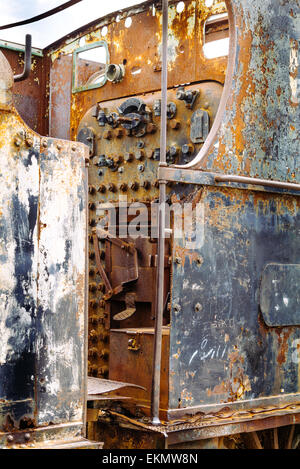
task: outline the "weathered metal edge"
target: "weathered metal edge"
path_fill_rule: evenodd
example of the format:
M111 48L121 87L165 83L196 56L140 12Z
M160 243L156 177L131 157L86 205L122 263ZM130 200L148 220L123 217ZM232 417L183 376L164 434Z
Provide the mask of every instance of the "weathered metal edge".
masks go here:
M194 415L198 413L208 414L220 411L225 409L228 410L245 410L249 411L266 406L273 406L277 409L279 405L287 404L285 405L300 404L300 393L295 394L277 395L275 396L258 398L233 402L222 403L216 404L210 404L202 406L198 406L174 409L169 409L168 414L168 418L172 419L190 415Z

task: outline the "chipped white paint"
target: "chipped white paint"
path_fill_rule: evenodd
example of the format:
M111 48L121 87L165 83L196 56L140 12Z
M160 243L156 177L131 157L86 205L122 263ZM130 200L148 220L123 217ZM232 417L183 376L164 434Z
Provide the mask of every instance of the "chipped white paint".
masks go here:
M297 40L291 39L290 44L291 42L290 55L290 72L289 74L290 78L291 100L292 103L298 105L300 96L300 80L298 76L299 60L299 44Z

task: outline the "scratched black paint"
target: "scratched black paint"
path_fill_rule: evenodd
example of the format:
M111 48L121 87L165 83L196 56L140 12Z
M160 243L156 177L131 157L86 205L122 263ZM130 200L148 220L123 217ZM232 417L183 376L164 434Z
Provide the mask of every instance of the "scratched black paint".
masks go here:
M260 281L264 266L270 262L297 264L300 260L300 248L298 240L300 225L300 215L290 213L280 196L269 195L267 202L265 194L260 198L250 193L243 204L239 202L241 195L238 190L221 190L214 189L206 191L201 201L204 205L204 239L199 241L194 253L204 259L200 266L188 256L194 251L187 252L181 264L174 264L173 285L173 305L180 305L180 312L173 310L172 317L170 363L171 375L170 408L177 408L179 403L183 407L271 396L282 392L293 393L298 391L298 365L292 358L293 340L300 338L300 328L269 328L262 319L259 307L259 295ZM282 200L280 214L278 208L279 199ZM183 242L177 240L176 245L183 247ZM284 339L288 343L284 349ZM233 208L238 203L238 208Z

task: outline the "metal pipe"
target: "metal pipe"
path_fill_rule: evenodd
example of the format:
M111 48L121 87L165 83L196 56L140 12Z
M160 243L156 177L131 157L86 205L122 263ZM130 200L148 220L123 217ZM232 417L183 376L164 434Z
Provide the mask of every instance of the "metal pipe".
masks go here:
M258 185L287 189L300 191L300 184L289 183L277 181L247 177L232 175L216 175L214 178L215 182L231 182L242 183L252 185Z
M27 34L25 38L25 47L24 64L24 68L22 73L14 76L14 82L19 82L24 80L28 78L31 70L31 45L32 39L31 35Z
M165 244L165 212L166 190L166 180L159 180L159 204L158 225L159 229L158 240L158 260L156 282L156 307L155 322L154 343L153 371L152 382L151 409L152 424L156 425L160 424L159 414L160 396L161 355L162 349L162 333L164 302L164 266ZM162 0L162 33L162 68L161 91L161 121L160 144L160 161L159 166L166 166L166 146L167 124L167 50L168 28L168 0Z

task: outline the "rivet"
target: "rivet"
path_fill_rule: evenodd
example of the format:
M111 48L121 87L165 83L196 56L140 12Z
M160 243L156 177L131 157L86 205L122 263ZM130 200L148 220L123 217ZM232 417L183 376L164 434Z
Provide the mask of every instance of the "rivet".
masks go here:
M89 349L88 354L90 356L94 358L96 358L98 354L98 351L96 347L93 347Z
M109 370L108 366L102 366L99 371L100 375L105 376L107 376L109 372Z
M175 304L174 303L173 308L175 312L179 312L181 309L180 305L179 304Z
M199 303L198 302L195 306L195 308L194 308L196 312L197 312L201 311L202 307L203 306Z
M135 156L131 153L127 152L124 157L125 161L129 162L133 160L133 156Z
M119 164L121 164L122 163L124 159L122 155L119 155L113 158L114 163Z
M148 180L144 180L142 184L142 187L145 189L149 189L151 185L151 184Z
M76 145L72 145L71 149L73 150L71 151L76 151Z
M16 137L14 140L14 142L15 146L19 147L19 145L20 147L22 142L20 138Z
M99 321L99 318L98 317L94 315L94 316L91 317L91 322L93 325L97 325Z
M181 264L182 263L182 259L180 257L176 257L175 260L175 261L177 264Z
M103 132L103 138L106 139L110 139L112 138L112 134L110 130L107 130Z
M109 355L109 350L107 349L102 349L100 353L100 357L103 358L107 358Z
M89 335L92 339L96 339L98 335L96 331L94 330L96 329L92 329L89 334Z
M103 193L105 193L106 189L105 185L101 184L98 189L98 192Z
M13 435L8 435L7 440L9 442L13 442L14 440L14 439Z
M137 191L139 187L139 183L136 181L135 181L130 185L132 186L130 186L132 190Z
M108 188L108 189L110 192L114 192L116 191L116 187L113 183L109 183Z
M128 187L126 183L121 183L119 187L120 191L125 192L126 192Z
M146 167L142 164L138 165L138 170L139 172L143 172L145 168Z
M45 148L47 148L48 145L46 140L43 140L42 142L42 146Z
M88 191L90 194L94 194L96 191L95 187L93 186L89 186Z
M96 300L91 300L89 301L89 305L92 309L96 309L98 305L98 301Z
M31 437L30 433L25 433L24 435L24 439L27 441L29 441Z
M194 146L191 144L184 144L182 147L182 153L185 154L191 154L194 150Z
M58 150L61 150L62 149L62 145L58 143L57 145L56 145Z
M33 138L31 137L27 137L25 141L26 145L30 147L33 146L34 142Z

